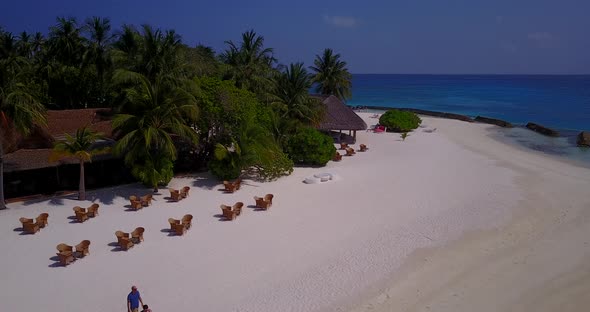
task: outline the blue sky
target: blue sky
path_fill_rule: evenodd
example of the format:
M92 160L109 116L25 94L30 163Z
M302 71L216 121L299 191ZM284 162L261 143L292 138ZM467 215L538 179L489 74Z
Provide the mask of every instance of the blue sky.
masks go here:
M273 47L281 63L301 61L310 66L314 56L328 46L340 53L353 73L434 73L460 74L467 73L560 74L590 74L590 0L572 0L463 0L317 1L302 0L298 1L207 1L105 0L101 1L61 0L21 0L4 2L0 14L0 25L9 31L17 33L23 30L47 32L57 16L72 16L81 21L90 16L109 17L116 28L123 23L138 24L147 23L158 27L175 29L187 44L203 43L219 51L223 49L225 40L239 40L240 33L252 28L265 37L267 46Z

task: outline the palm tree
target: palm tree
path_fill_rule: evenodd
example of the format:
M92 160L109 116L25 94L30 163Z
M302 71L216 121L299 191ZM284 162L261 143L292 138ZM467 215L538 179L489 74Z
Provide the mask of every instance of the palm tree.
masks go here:
M280 118L287 118L297 120L304 124L313 125L319 122L322 112L318 100L309 96L309 90L312 85L312 78L304 67L303 63L290 64L290 65L285 71L277 75L273 81L273 86L272 90L273 98L272 104L280 113Z
M23 31L19 36L19 40L17 44L17 48L19 55L20 55L27 58L27 59L31 59L33 55L33 44L31 35L29 34L25 31Z
M79 189L78 200L85 200L85 184L84 163L91 161L93 156L107 152L107 149L101 149L93 148L94 145L98 140L103 138L102 134L95 133L90 129L85 127L77 130L75 136L66 135L66 140L55 143L53 154L50 156L50 160L54 160L73 157L79 160L80 166Z
M84 46L83 45L83 39L80 35L80 29L77 24L76 19L70 18L58 17L56 25L50 27L49 42L50 53L57 61L65 65L72 66L79 66L83 53Z
M94 64L97 72L99 88L101 97L104 97L104 78L105 72L109 69L111 62L109 54L110 44L113 37L110 32L111 28L110 21L108 18L93 17L86 20L83 30L89 34L89 46L84 55L84 60L86 64Z
M269 76L272 71L272 65L276 60L273 56L273 48L264 48L264 37L257 35L253 29L242 34L242 41L239 45L231 41L225 41L229 48L220 55L221 60L229 66L229 77L235 80L236 86L250 90L258 94L265 91Z
M2 134L6 134L10 130L14 130L23 135L28 135L35 124L45 124L44 107L39 102L30 88L30 85L25 83L28 80L24 76L22 68L28 65L27 60L8 51L8 57L0 59L0 128ZM4 140L9 138L0 136L0 209L6 209L4 197L3 174ZM4 46L4 42L0 42L0 46ZM4 41L1 37L0 41Z
M346 67L346 62L340 60L340 54L334 54L331 49L325 49L322 56L316 55L314 62L314 66L310 66L310 69L315 72L312 82L316 84L316 92L326 95L334 95L343 101L351 96L352 81L351 83L352 76L348 71Z
M120 133L121 137L115 147L115 152L124 156L125 163L132 168L132 173L146 184L152 186L156 192L160 182L168 182L171 176L171 163L176 157L176 150L173 140L173 135L195 144L198 140L197 132L186 124L195 121L198 115L198 110L196 99L193 94L193 82L175 77L169 74L158 74L152 82L145 75L125 70L118 70L114 75L115 82L124 85L133 85L125 90L125 101L120 109L125 113L116 116L113 122L114 130Z

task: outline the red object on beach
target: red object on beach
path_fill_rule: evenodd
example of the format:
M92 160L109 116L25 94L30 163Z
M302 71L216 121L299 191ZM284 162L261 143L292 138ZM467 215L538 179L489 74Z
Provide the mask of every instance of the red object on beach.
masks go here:
M379 125L375 127L373 131L377 133L385 132L386 128L383 125Z

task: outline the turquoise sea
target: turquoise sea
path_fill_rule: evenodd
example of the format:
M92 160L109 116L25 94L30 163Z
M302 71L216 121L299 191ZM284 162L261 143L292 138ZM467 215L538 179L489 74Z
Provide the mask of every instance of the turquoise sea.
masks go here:
M346 104L353 106L405 107L461 114L474 117L478 115L506 120L516 125L524 126L528 122L535 122L560 131L561 137L557 138L546 137L524 128L503 129L498 127L497 131L490 135L509 144L515 144L539 152L569 160L590 167L590 149L577 147L575 143L575 136L582 130L590 131L590 75L571 76L567 75L438 75L354 74L353 79L353 96Z

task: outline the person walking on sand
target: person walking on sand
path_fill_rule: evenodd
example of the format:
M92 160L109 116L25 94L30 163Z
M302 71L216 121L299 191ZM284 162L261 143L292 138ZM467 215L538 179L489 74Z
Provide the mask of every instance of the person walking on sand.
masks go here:
M139 312L140 302L143 307L143 301L139 292L136 286L132 286L131 291L128 295L127 298L127 304L128 312Z

